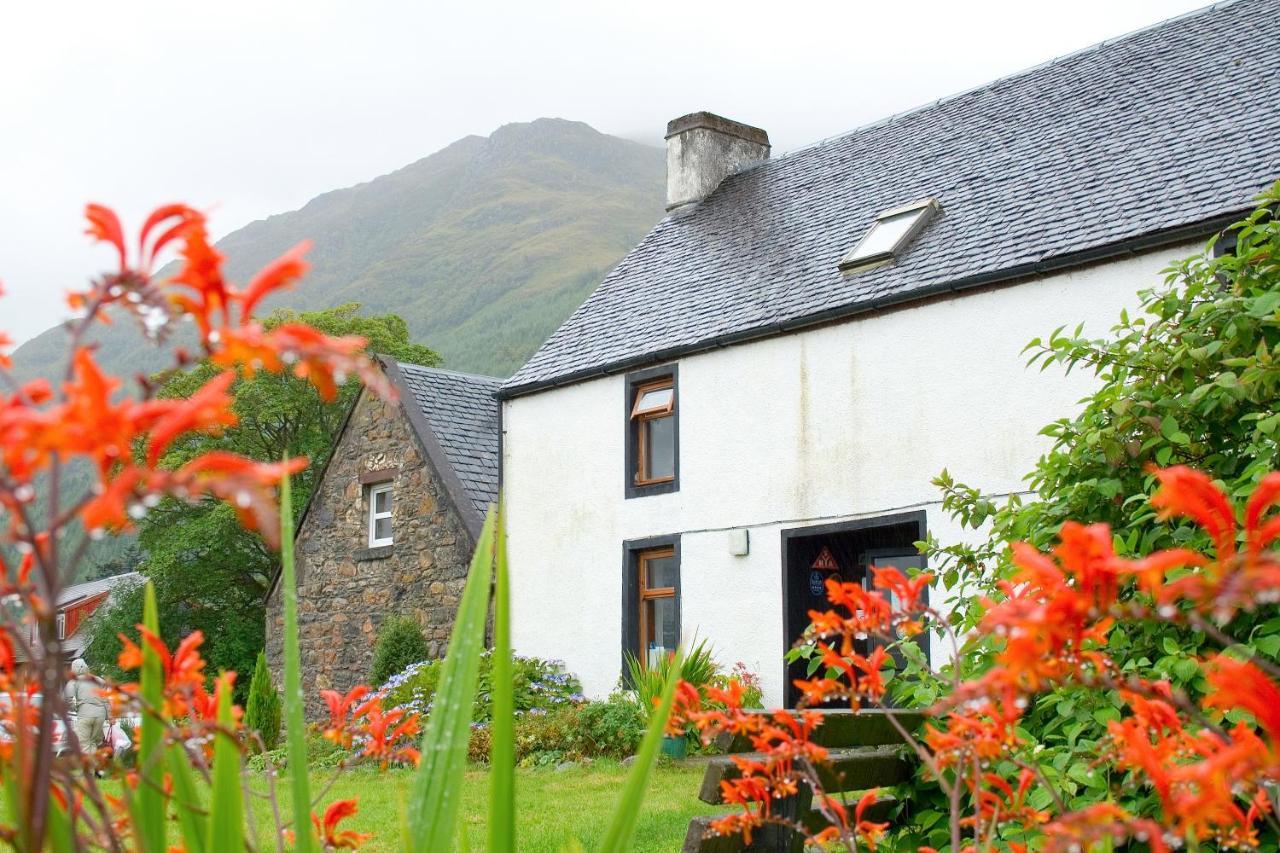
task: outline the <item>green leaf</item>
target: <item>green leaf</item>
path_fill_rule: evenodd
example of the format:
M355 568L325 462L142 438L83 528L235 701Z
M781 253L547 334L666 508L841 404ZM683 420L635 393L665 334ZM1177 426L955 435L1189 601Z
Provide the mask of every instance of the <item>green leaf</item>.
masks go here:
M46 848L53 853L72 853L76 848L70 819L68 813L55 798L50 798L48 809Z
M213 778L213 792L210 812L208 849L214 851L242 850L245 846L245 829L244 806L240 781L241 769L239 745L233 733L235 724L232 711L230 682L217 691L217 717L218 729L214 737Z
M636 823L659 747L674 700L674 696L682 670L683 654L678 650L658 705L652 717L624 786L623 792L603 841L598 849L603 853L627 853L631 848Z
M144 705L139 742L138 767L141 779L138 790L137 809L135 814L136 832L140 848L146 853L163 853L167 850L166 805L163 790L163 737L164 722L157 716L163 707L164 677L160 657L149 643L141 642L142 658L140 693ZM143 625L156 636L160 634L154 586L148 581L144 594Z
M299 647L291 478L286 476L281 483L281 587L283 613L284 712L289 775L291 784L295 850L299 853L310 853L314 848L310 817L311 798L307 765L307 749Z
M189 757L181 744L171 744L167 750L168 765L173 783L174 808L187 853L204 853L209 832L207 816L200 799Z
M491 780L488 850L492 853L510 853L515 850L515 808L514 785L515 746L514 723L514 690L510 625L510 597L503 504L499 500L495 535L496 548L493 601L494 621L492 675L493 681L490 766Z
M1274 658L1280 655L1280 635L1272 635L1258 637L1251 642L1258 651L1270 657Z
M1170 668L1177 677L1184 682L1192 680L1199 673L1199 667L1195 660L1188 658L1183 658L1173 663Z
M433 853L452 849L470 732L471 715L484 643L484 630L494 558L495 511L491 510L479 538L452 632L433 707L423 739L421 760L408 806L409 844L412 850Z

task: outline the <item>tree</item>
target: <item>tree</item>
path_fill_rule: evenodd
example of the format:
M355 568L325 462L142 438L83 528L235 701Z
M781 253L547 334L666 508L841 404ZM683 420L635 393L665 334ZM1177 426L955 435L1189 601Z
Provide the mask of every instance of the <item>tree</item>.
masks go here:
M249 691L249 695L245 712L245 725L251 731L257 732L262 741L262 745L265 750L273 750L279 742L282 712L281 698L272 681L264 653L259 651Z
M206 636L205 655L213 670L251 671L264 642L265 596L279 559L256 532L243 529L234 506L211 499L189 502L165 498L138 522L139 544L145 557L140 569L155 585L164 640L170 644L198 629ZM160 463L172 469L208 452L231 451L262 462L305 457L310 463L295 479L296 506L299 514L360 387L354 382L342 386L335 400L326 403L308 381L288 373L242 371L231 385L237 424L216 435L192 434L175 441ZM429 348L409 342L407 324L397 315L361 316L355 303L317 312L276 311L263 322L267 329L298 322L334 337L357 335L366 339L366 351L417 364L438 365L440 357ZM125 596L96 622L90 664L112 672L120 646L117 635L141 621L141 597ZM163 378L156 396L165 399L188 398L221 369L216 365L206 361ZM245 701L248 685L242 681L236 685L236 701Z
M409 665L427 659L428 647L420 626L412 618L392 616L386 619L380 628L371 669L370 680L373 685L380 685Z

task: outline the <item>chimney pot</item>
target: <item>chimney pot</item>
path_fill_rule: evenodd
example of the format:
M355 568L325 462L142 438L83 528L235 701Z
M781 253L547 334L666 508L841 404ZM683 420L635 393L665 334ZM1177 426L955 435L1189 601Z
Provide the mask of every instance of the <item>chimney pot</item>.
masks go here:
M682 116L668 123L666 138L667 170L667 210L671 211L698 203L704 199L729 175L746 166L768 158L771 148L767 133L762 129L730 120L709 112L701 111Z

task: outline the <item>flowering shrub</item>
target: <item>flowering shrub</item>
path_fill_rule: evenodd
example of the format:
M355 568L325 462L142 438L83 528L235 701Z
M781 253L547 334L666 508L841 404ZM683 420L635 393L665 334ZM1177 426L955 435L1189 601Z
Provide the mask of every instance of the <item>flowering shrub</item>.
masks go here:
M513 686L516 715L540 715L564 706L584 702L581 685L576 676L565 671L563 661L513 655ZM378 689L388 707L402 707L411 712L430 715L443 667L443 660L415 662L383 683ZM472 713L472 726L486 726L493 714L493 653L487 649L481 656L477 693Z
M103 686L116 714L141 715L139 774L128 775L123 800L106 795L86 770L98 760L82 753L67 719L61 667L42 663L64 660L52 606L67 579L74 577L84 548L69 552L60 547L65 533L79 525L93 537L128 528L164 498L225 500L246 527L257 531L273 546L280 543L274 487L307 460L263 464L229 452L207 452L172 470L159 465L166 450L188 435L214 434L235 424L230 386L238 374L287 371L310 380L327 400L347 377L359 377L375 394L392 395L383 375L364 354L362 338L331 338L299 323L284 323L267 330L254 316L263 298L294 283L305 272L304 243L270 264L242 288L224 279L222 255L211 245L203 214L182 204L156 209L131 245L117 216L104 206L87 206L88 234L114 249L116 267L68 297L76 317L68 324L69 358L65 373L56 383L41 379L19 384L12 377L0 334L0 504L7 522L1 535L22 554L17 566L0 564L1 595L19 606L4 608L0 645L0 692L5 693L5 727L15 735L0 744L0 775L22 821L0 829L0 836L24 850L42 849L48 837L60 846L95 844L114 849L132 832L145 847L164 827L133 828L132 813L162 817L158 764L166 752L188 773L208 773L213 755L238 753L239 712L230 705L231 672L209 680L199 650L202 638L197 632L171 652L157 636L154 620L125 644L120 666L144 672L143 685ZM216 369L189 399L160 399L141 377L126 397L124 383L102 371L84 337L114 309L135 319L146 338L160 342L179 321L194 323L203 355ZM88 494L64 494L63 467L79 460L92 466L96 481ZM181 268L168 282L152 277L161 252L177 248ZM63 724L72 748L59 757L54 755L55 720ZM177 351L174 367L191 364L191 354ZM37 487L45 492L41 513L35 513ZM17 655L34 664L17 669Z
M1109 526L1068 523L1050 554L1021 543L1012 547L1018 574L1002 584L1001 597L986 600L979 633L997 648L992 667L978 678L958 682L934 708L922 738L900 731L952 804L949 839L952 849L1006 846L1016 849L1076 850L1133 839L1155 850L1206 843L1227 847L1257 848L1262 830L1275 831L1268 789L1280 778L1280 669L1233 640L1218 627L1280 594L1280 557L1272 549L1280 533L1280 471L1265 476L1244 507L1240 524L1229 500L1208 477L1183 466L1154 472L1161 485L1151 503L1163 517L1186 517L1198 524L1214 542L1212 555L1174 547L1134 560L1116 555ZM888 826L860 820L873 795L855 807L822 791L816 769L829 755L810 738L821 717L802 707L838 700L854 708L884 704L889 656L882 645L866 650L862 637L895 642L940 619L921 597L933 575L906 576L895 568L872 568L873 591L851 583L827 582L831 610L814 613L805 640L815 643L827 672L795 682L804 695L801 711L766 714L743 710L741 684L706 691L722 708L705 708L695 687L682 684L671 726L693 723L708 738L725 731L748 735L764 760L736 758L742 777L722 783L725 800L743 809L715 823L717 832L749 833L770 822L786 822L771 813L771 804L808 783L828 824L812 841L873 848ZM1094 805L1069 811L1018 727L1025 710L1036 695L1068 683L1084 690L1117 690L1127 713L1108 722L1109 741L1097 760L1111 778ZM1131 675L1106 650L1106 638L1118 624L1144 621L1193 626L1214 636L1223 649L1197 662L1209 689L1198 704L1168 683ZM1119 806L1121 792L1150 791L1157 804L1149 816Z
M358 847L367 837L341 826L358 810L355 801L324 802L328 786L312 797L300 670L289 475L307 464L304 458L264 464L226 450L203 452L170 469L160 464L169 447L236 426L233 385L237 376L290 372L331 402L346 379L357 376L370 392L391 399L393 390L366 354L361 336L331 336L289 319L266 326L253 315L262 298L295 282L304 272L304 243L270 264L241 289L223 278L223 256L211 245L203 215L185 205L167 205L149 216L132 246L112 210L88 206L89 234L113 247L119 266L71 296L70 357L62 380L19 383L10 375L9 338L0 332L0 505L6 522L0 536L22 554L16 565L0 565L0 785L6 806L0 840L20 851L103 849L216 851L254 849L253 815L246 807L245 751L251 738L232 699L235 672L207 673L199 630L170 645L160 635L154 586L146 585L138 632L122 632L119 668L139 681L98 685L114 716L138 718L136 767L126 770L77 741L64 696L63 648L52 607L85 552L64 535L77 524L96 538L126 529L164 501L226 501L241 523L281 550L286 768L281 774L268 751L260 755L274 837L300 851ZM492 788L488 850L515 851L514 720L517 710L578 701L579 685L559 667L530 659L513 663L509 638L509 597L502 513L495 507L480 534L436 689L440 698L416 747L421 715L409 708L384 706L383 695L360 686L345 694L321 691L330 714L323 735L334 746L380 765L421 762L407 809L406 850L448 850L459 841L458 799L491 599L494 651L485 655L485 707L492 707ZM100 368L84 336L111 308L135 318L146 337L160 342L177 322L191 321L198 332L203 362L190 395L162 398L144 377L130 389ZM628 778L600 849L627 850L676 686L672 678ZM73 461L92 466L96 483L88 494L65 494L62 470ZM159 254L168 247L179 250L179 272L166 282L152 276ZM292 796L288 811L277 800L277 783L288 783ZM191 353L175 351L174 368L193 365ZM120 784L104 788L99 773L118 775Z

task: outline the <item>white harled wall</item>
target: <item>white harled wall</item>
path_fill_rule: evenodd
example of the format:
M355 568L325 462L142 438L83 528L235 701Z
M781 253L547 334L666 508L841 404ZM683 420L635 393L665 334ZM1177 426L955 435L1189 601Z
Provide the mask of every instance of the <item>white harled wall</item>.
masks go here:
M710 638L723 664L742 660L762 677L768 704L783 701L782 529L924 508L930 532L946 543L963 535L940 509L930 480L944 468L990 495L1021 491L1024 476L1047 444L1039 428L1073 411L1094 382L1089 372L1027 369L1022 349L1031 338L1084 320L1086 334L1101 335L1113 325L1121 308L1135 306L1137 289L1158 283L1167 264L1196 250L1192 244L1018 284L857 318L848 322L679 359L680 487L677 493L624 500L624 375L615 375L509 400L503 405L503 478L508 514L513 598L513 641L517 652L564 660L592 696L608 694L620 676L623 541L681 533L682 635ZM749 528L750 555L731 556L727 530Z

